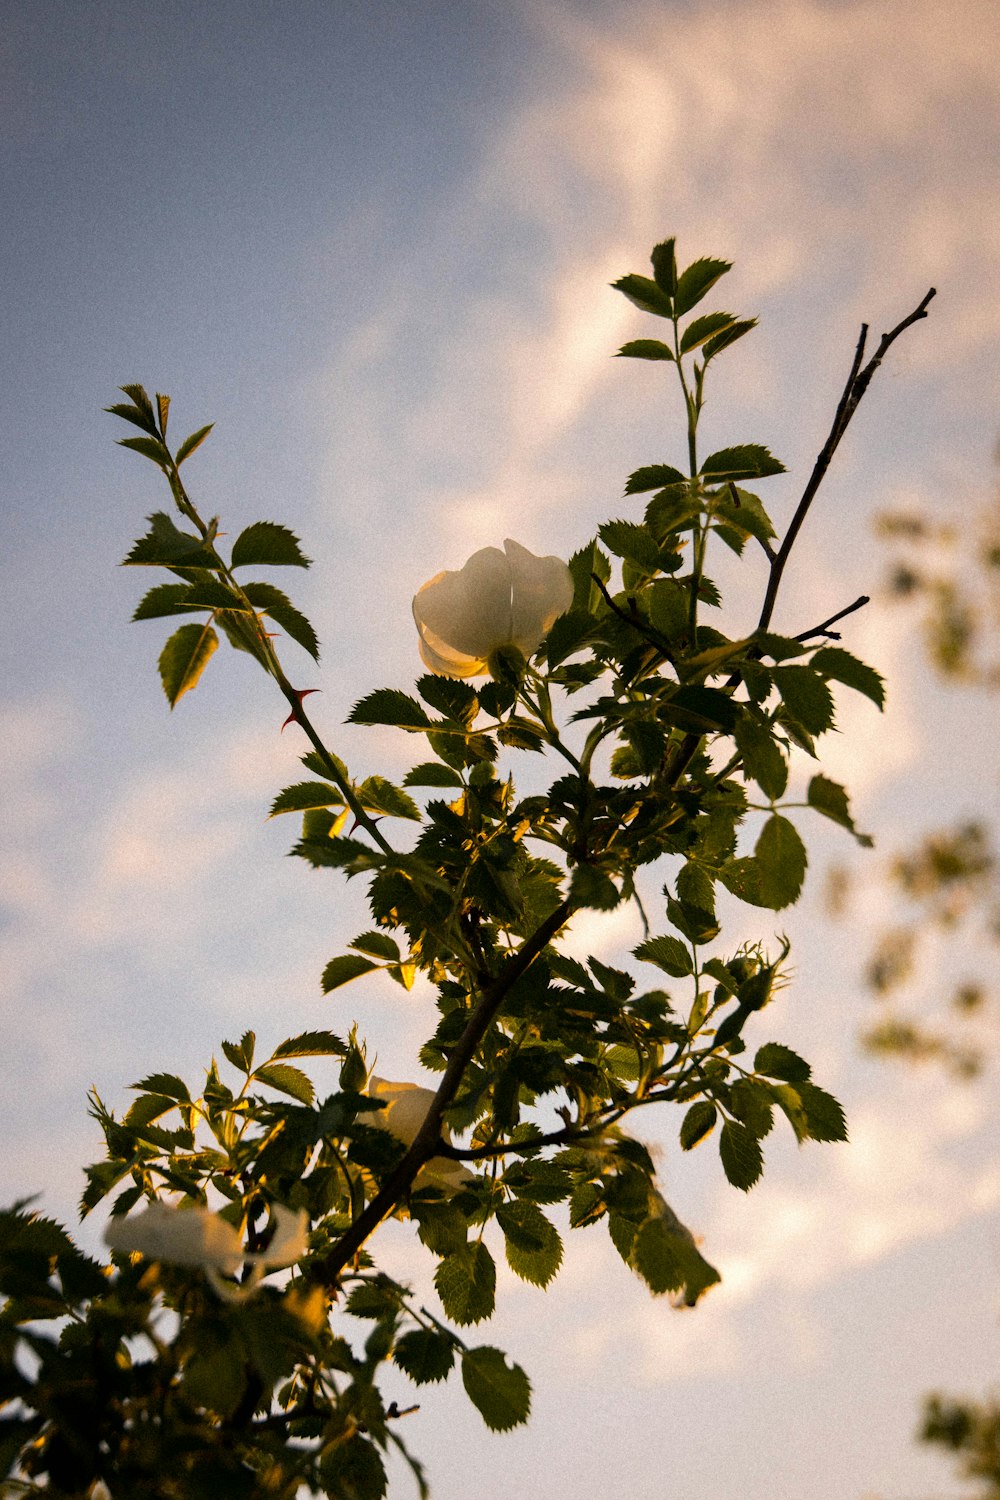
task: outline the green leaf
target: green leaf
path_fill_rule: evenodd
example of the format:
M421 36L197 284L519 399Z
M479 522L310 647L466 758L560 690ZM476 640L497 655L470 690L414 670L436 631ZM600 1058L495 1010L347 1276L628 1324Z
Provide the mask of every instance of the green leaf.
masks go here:
M728 1180L743 1191L748 1191L759 1179L763 1170L763 1158L758 1139L746 1126L736 1121L726 1121L722 1128L719 1145L722 1164Z
M189 586L188 601L192 606L202 609L221 610L246 614L248 610L238 595L216 578L206 577Z
M133 405L119 404L111 406L105 409L108 413L116 415L156 437L158 432L152 404L144 387L138 384L131 384L118 388L131 398Z
M730 1106L734 1115L759 1139L767 1135L773 1127L773 1109L770 1087L745 1079L739 1079L732 1087L730 1094Z
M374 970L378 965L360 955L348 954L331 959L325 967L322 978L322 989L324 994L329 993L354 979Z
M706 365L713 357L757 326L757 318L736 321L709 341L703 346L703 358Z
M239 1045L223 1041L221 1045L225 1055L232 1065L242 1072L249 1073L252 1068L256 1040L255 1033L251 1030L247 1030L241 1038Z
M733 314L721 312L705 315L693 321L686 329L682 337L680 346L682 354L689 352L705 343L715 335L731 326L736 320Z
M546 1286L555 1275L562 1261L563 1249L562 1242L557 1230L534 1203L521 1200L505 1204L497 1210L497 1220L505 1235L507 1260L514 1272L522 1279L542 1287Z
M677 288L674 304L677 316L681 317L697 304L718 280L731 269L731 262L709 258L701 258L693 263L682 273L677 282Z
M411 697L402 691L393 689L377 689L356 703L347 717L347 722L369 725L390 725L406 729L412 732L426 730L432 726L432 721L422 707Z
M213 429L214 424L209 424L194 432L182 442L176 453L175 463L178 468L203 442Z
M651 254L651 259L656 285L672 298L677 288L677 270L675 246L675 238L670 238L655 245Z
M849 1139L843 1108L833 1096L810 1082L799 1082L794 1087L800 1098L808 1129L809 1137L817 1141L840 1142Z
M660 317L671 318L672 314L671 298L654 280L635 274L629 274L612 283L613 288L621 292L629 301L642 310Z
M168 639L159 657L158 665L164 691L172 709L185 693L195 688L210 658L218 646L218 635L209 625L192 623L181 627Z
M848 686L870 698L880 709L884 708L885 698L884 681L878 673L845 650L838 647L823 647L811 658L811 666L827 678L831 678Z
M639 1229L632 1244L630 1261L655 1294L686 1291L685 1300L689 1306L694 1304L703 1291L720 1280L718 1273L700 1254L690 1237L676 1232L663 1216L657 1215L646 1220Z
M573 870L570 887L570 896L574 906L609 910L618 905L621 895L614 883L604 872L588 865L579 865Z
M150 1093L164 1095L181 1102L190 1102L190 1094L187 1086L181 1078L176 1075L165 1073L157 1073L148 1076L134 1084L130 1085L130 1089L146 1091Z
M434 1282L446 1314L461 1326L477 1323L489 1317L494 1310L496 1273L493 1259L485 1245L480 1242L472 1242L440 1262L435 1273Z
M313 1056L346 1056L348 1049L344 1041L328 1030L311 1030L299 1034L282 1042L274 1051L274 1058Z
M396 1341L393 1352L394 1362L417 1384L438 1382L447 1378L454 1364L455 1347L453 1340L444 1334L432 1329L416 1329L405 1334Z
M816 775L810 779L807 795L807 803L822 814L849 830L863 847L872 847L873 841L870 836L858 832L850 812L848 797L845 788L822 775Z
M717 451L711 455L703 462L700 472L709 480L734 481L760 478L785 472L784 465L772 455L766 447L758 444L748 444Z
M424 701L447 717L468 727L474 719L478 710L477 693L465 682L455 678L434 674L426 674L417 680L417 689Z
M673 351L665 344L657 340L649 339L641 339L627 342L618 350L618 356L631 357L647 360L662 361L674 361Z
M643 525L621 520L612 520L599 527L599 535L612 553L628 560L645 573L655 572L659 568L660 547L651 534Z
M670 936L659 936L648 939L632 950L637 958L653 964L672 977L685 977L693 972L692 958L688 947L678 939Z
M405 792L386 779L378 775L373 775L366 778L356 789L358 797L364 808L368 811L415 821L421 821L422 815L415 801Z
M775 814L766 821L752 857L732 860L719 867L718 876L728 890L747 903L779 911L794 902L801 891L807 864L806 850L795 828L787 819Z
M758 497L749 491L735 487L740 502L739 507L734 503L729 490L721 492L722 496L713 502L713 512L716 517L725 521L727 525L762 542L767 542L776 535L774 528L766 511Z
M494 1431L506 1431L527 1421L530 1411L531 1385L522 1367L509 1362L501 1350L488 1346L482 1346L462 1352L462 1378L467 1394L480 1413L487 1427Z
M265 613L293 640L303 647L314 660L319 659L319 643L312 626L308 620L281 591L269 584L261 582L254 582L244 585L244 592L252 604Z
M289 528L273 522L262 521L253 524L242 531L232 547L231 566L235 568L250 565L293 566L308 568L312 561L303 554L299 540Z
M165 446L158 437L131 437L118 440L118 444L147 457L165 472L169 471L170 463L170 456Z
M382 1500L387 1491L387 1478L383 1462L378 1450L370 1440L355 1433L350 1438L332 1443L322 1450L319 1465L324 1494L339 1500ZM241 1492L233 1488L220 1492L219 1500L226 1500L227 1496L238 1496ZM206 1498L210 1492L206 1489L203 1494Z
M687 1110L681 1124L679 1137L682 1150L689 1151L708 1135L714 1127L717 1117L717 1108L712 1102L704 1100L695 1103Z
M289 812L301 812L312 809L342 806L344 801L342 793L334 786L327 782L308 781L294 784L282 790L272 803L268 816L273 817Z
M757 1051L754 1061L754 1070L767 1077L779 1079L796 1084L809 1079L811 1072L809 1064L792 1050L781 1044L767 1043Z
M150 531L134 544L131 551L123 561L123 566L178 566L217 569L222 565L204 545L201 538L180 530L165 512L156 512L148 517Z
M422 763L412 768L406 775L403 782L404 786L411 786L461 788L463 784L461 775L452 768L436 761Z
M257 1069L253 1075L254 1079L290 1096L309 1107L314 1101L314 1089L310 1080L304 1072L288 1064L282 1063L269 1063Z
M818 735L830 729L834 721L834 708L832 696L825 680L812 666L796 665L792 666L776 666L772 673L774 681L790 714L810 735Z
M400 962L401 956L398 944L386 934L375 931L369 931L360 935L349 944L351 948L362 953L396 963Z
M736 723L734 734L737 747L742 757L746 773L757 783L768 798L775 800L784 795L788 779L788 766L783 753L775 740L767 723L762 722L749 712L745 712Z
M734 730L740 714L739 707L728 694L719 689L692 683L677 689L668 700L658 705L658 717L664 722L683 729L688 732L709 733Z
M200 607L186 603L191 587L188 583L168 584L156 586L147 592L133 614L132 620L137 621L187 613Z
M688 483L685 476L677 469L665 464L657 464L640 467L630 475L625 486L625 495L632 495L660 489L671 485Z

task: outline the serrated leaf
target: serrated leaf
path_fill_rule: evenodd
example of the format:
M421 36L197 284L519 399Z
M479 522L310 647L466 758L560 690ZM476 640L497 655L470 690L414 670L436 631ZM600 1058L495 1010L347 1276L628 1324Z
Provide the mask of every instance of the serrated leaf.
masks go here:
M775 800L784 795L788 779L788 765L783 753L766 724L747 712L736 723L734 733L737 748L742 756L745 771L757 784L768 798Z
M158 566L218 569L221 565L204 546L201 538L180 530L165 512L155 512L147 518L151 529L144 537L135 542L130 552L123 561L123 566Z
M672 237L655 245L651 254L651 263L653 268L655 283L672 299L677 286L676 239Z
M156 400L157 412L159 420L159 429L162 436L166 436L170 403L170 396L156 392Z
M486 1345L462 1352L462 1378L467 1394L480 1413L487 1427L494 1431L506 1431L527 1421L530 1411L531 1389L529 1379L521 1367L509 1362L501 1350Z
M759 1179L763 1170L763 1158L759 1142L752 1132L745 1126L737 1121L726 1121L722 1128L719 1145L722 1164L728 1180L739 1189L747 1192Z
M520 1200L505 1204L497 1210L497 1220L505 1236L506 1257L511 1268L521 1279L542 1287L546 1286L556 1274L562 1261L563 1249L562 1242L557 1230L534 1203Z
M810 1082L800 1082L795 1085L807 1123L809 1137L817 1141L838 1142L848 1140L848 1135L845 1117L841 1105L833 1096Z
M252 524L240 533L233 545L231 563L233 568L251 565L292 566L308 568L312 561L302 553L300 541L290 529L277 523L263 521Z
M703 359L706 364L720 352L754 329L757 325L757 318L738 320L707 342L703 347Z
M356 787L357 795L364 808L368 811L415 821L421 821L422 815L418 806L410 796L385 778L378 775L371 775Z
M185 693L195 688L209 660L218 646L218 635L209 625L192 623L181 627L168 639L158 659L158 665L163 688L172 709Z
M329 993L354 979L374 970L378 966L367 958L354 954L348 954L332 958L325 967L322 978L322 993Z
M396 1342L393 1351L393 1361L417 1384L438 1382L447 1378L454 1364L455 1346L451 1338L432 1329L416 1329L402 1335Z
M310 1080L304 1072L288 1064L282 1063L269 1063L257 1069L253 1075L255 1081L268 1085L308 1106L314 1102L314 1089Z
M707 479L720 482L756 479L785 472L784 465L772 455L764 445L746 444L736 446L715 452L704 461L700 471Z
M178 468L204 441L213 429L214 424L208 424L189 435L181 444L177 451L175 458L175 463Z
M776 666L772 672L773 679L790 714L810 735L818 735L830 729L834 721L834 705L830 690L824 678L812 666L795 665L791 666Z
M885 697L884 680L873 668L860 661L847 651L838 647L823 647L811 658L811 666L827 678L831 678L865 695L880 708L884 709Z
M787 819L775 814L766 821L752 857L731 860L719 867L718 877L730 892L749 904L779 910L793 903L801 891L807 864L806 850L795 828Z
M132 1090L164 1095L176 1100L184 1102L190 1102L190 1093L184 1081L176 1075L165 1073L155 1073L144 1078L137 1083L130 1085Z
M796 1084L809 1079L811 1072L809 1064L788 1047L777 1043L767 1043L757 1051L754 1061L754 1071L767 1077L779 1079Z
M224 1040L221 1044L223 1052L232 1065L241 1071L248 1073L252 1068L256 1039L255 1034L251 1029L243 1034L239 1043L234 1044Z
M850 810L847 793L843 786L820 774L811 778L807 793L808 804L827 817L849 830L864 847L871 847L873 842L870 836L859 833L854 823Z
M769 517L759 498L752 492L736 487L736 493L740 503L737 507L731 496L731 491L722 491L722 498L713 501L713 512L715 516L724 520L731 527L763 542L769 542L776 534Z
M422 707L411 697L402 691L393 689L377 689L356 703L347 717L347 722L368 725L390 725L408 730L412 732L426 730L432 726L432 721Z
M673 361L675 357L673 351L665 344L660 341L651 339L630 340L620 348L616 357L629 357L657 361Z
M239 596L214 576L200 579L189 587L188 601L193 607L247 614L247 607Z
M268 583L253 582L244 585L244 593L254 606L265 613L292 639L305 649L315 661L319 659L319 643L312 626L308 620L281 591Z
M678 939L668 935L649 938L632 950L635 956L643 961L650 962L672 977L683 977L693 973L692 956L686 945Z
M665 464L657 464L640 467L630 475L625 485L625 495L632 495L660 489L676 484L684 484L688 482L685 476L677 469Z
M141 454L149 459L165 472L169 471L170 461L170 456L163 443L156 437L130 437L123 439L119 439L118 444Z
M706 257L696 260L678 278L674 305L677 316L682 316L693 308L720 278L731 269L731 262Z
M717 1120L717 1108L711 1101L701 1100L692 1105L685 1114L680 1127L679 1140L682 1150L690 1151L711 1132Z
M653 280L636 274L629 274L612 283L612 287L622 293L629 301L642 310L669 319L672 315L671 297Z
M375 931L369 931L360 935L349 944L352 949L365 954L392 962L398 963L401 957L398 944L386 934Z
M602 871L588 865L580 865L573 870L570 887L570 897L574 906L605 910L609 910L617 906L621 898L621 894L610 878Z
M140 428L154 437L159 435L152 407L147 394L141 385L119 387L123 392L130 396L132 404L114 404L105 409L109 414L113 414Z
M481 1322L493 1313L495 1302L495 1265L488 1249L482 1242L472 1242L440 1262L435 1273L434 1282L446 1314L461 1326Z
M438 761L422 763L412 768L404 777L403 786L411 786L459 788L463 785L460 773Z
M339 807L343 805L343 795L336 787L327 782L308 781L294 784L282 790L274 800L267 816L273 817L290 812L302 812L318 808Z
M657 1294L686 1290L685 1302L692 1307L706 1289L720 1280L718 1273L701 1255L688 1232L677 1232L666 1217L658 1215L646 1220L639 1228L632 1243L630 1261L652 1291Z
M601 539L613 554L631 561L641 572L652 573L658 569L660 550L658 543L642 524L620 520L611 520L598 528Z
M313 1056L346 1056L348 1051L346 1043L333 1033L327 1030L311 1030L299 1034L282 1042L274 1051L274 1058Z
M478 710L478 700L475 691L465 682L459 679L435 674L425 674L416 683L417 689L424 701L447 717L466 726L471 724Z
M689 323L682 336L680 346L682 354L687 353L699 347L711 338L731 326L736 320L733 314L721 312L704 315Z
M133 622L191 612L202 607L186 603L191 587L188 583L168 584L156 585L144 595L132 616Z

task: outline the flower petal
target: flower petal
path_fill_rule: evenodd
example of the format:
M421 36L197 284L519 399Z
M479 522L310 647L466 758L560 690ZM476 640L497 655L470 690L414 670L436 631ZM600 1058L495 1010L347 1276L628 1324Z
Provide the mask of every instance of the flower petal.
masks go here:
M511 639L511 579L508 558L499 548L488 547L474 553L461 570L441 572L423 585L413 600L413 614L422 638L435 637L457 656L483 660L499 645ZM440 645L435 646L432 639L432 648L442 655Z
M532 652L548 632L557 617L570 609L574 595L573 579L567 564L554 555L538 557L512 539L506 539L504 544L510 567L512 594L512 641L526 656Z
M138 1253L149 1259L175 1264L208 1267L233 1273L240 1265L244 1257L241 1238L233 1226L206 1208L195 1205L176 1207L160 1202L153 1202L142 1212L110 1220L104 1231L105 1242L111 1249L123 1254Z

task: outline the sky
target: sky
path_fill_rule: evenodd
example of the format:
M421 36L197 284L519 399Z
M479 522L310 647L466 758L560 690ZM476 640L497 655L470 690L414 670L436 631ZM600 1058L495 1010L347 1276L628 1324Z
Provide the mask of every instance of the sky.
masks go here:
M919 503L958 527L992 493L1000 323L1000 24L992 0L662 0L428 0L172 3L138 10L114 0L7 0L0 50L2 528L0 1002L4 1044L0 1197L40 1193L44 1209L72 1223L84 1165L100 1148L84 1104L88 1086L122 1109L132 1081L166 1066L195 1079L221 1041L253 1025L264 1040L358 1019L385 1077L411 1078L432 1005L426 992L358 986L322 998L321 968L364 923L362 894L284 857L295 832L265 810L299 769L283 706L247 658L219 651L199 688L170 714L155 671L162 626L127 623L145 581L117 564L165 496L153 467L114 445L121 425L101 412L127 380L172 394L174 433L217 424L186 472L197 503L232 534L258 518L292 525L316 566L287 584L325 647L318 671L290 642L284 655L296 685L322 688L314 718L355 774L402 772L412 748L402 736L343 725L352 702L376 685L408 686L419 672L409 599L428 576L509 535L538 552L569 556L608 517L629 515L623 480L639 464L683 458L683 427L659 368L608 357L648 323L607 285L675 233L681 256L733 259L723 304L761 325L720 363L704 419L707 442L763 441L788 465L765 495L780 530L825 436L862 321L880 334L937 287L931 316L900 340L869 393L796 549L775 622L794 634L877 586L883 564L870 524L881 508ZM965 1493L912 1439L924 1390L978 1393L999 1380L996 1071L968 1088L864 1058L856 1040L871 1008L859 980L863 953L886 913L874 863L859 868L865 894L845 927L824 920L823 865L856 857L837 833L809 828L813 875L801 904L779 920L792 939L796 982L766 1014L767 1036L800 1050L847 1107L851 1144L803 1148L772 1136L764 1181L747 1197L727 1186L711 1149L679 1156L675 1120L645 1125L671 1202L723 1273L723 1285L688 1315L649 1298L598 1230L569 1240L565 1268L547 1295L502 1272L498 1316L481 1334L526 1365L536 1392L530 1426L504 1438L487 1434L458 1384L430 1391L405 1435L428 1465L437 1500L480 1499L541 1490L546 1496L772 1500L904 1500ZM987 702L930 684L910 622L878 602L849 621L844 643L887 675L889 709L844 700L825 767L851 788L859 821L886 851L962 812L997 812L996 744L980 727ZM577 924L569 949L620 961L641 934L623 911ZM402 1229L386 1228L386 1267L427 1282ZM951 960L933 950L914 1000L931 1000ZM771 938L775 919L741 907L739 935ZM732 620L756 616L756 595L733 599Z

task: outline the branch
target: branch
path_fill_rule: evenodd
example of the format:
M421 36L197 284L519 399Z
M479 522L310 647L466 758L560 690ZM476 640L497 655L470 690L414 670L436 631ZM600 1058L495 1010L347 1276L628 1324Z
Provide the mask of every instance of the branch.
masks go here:
M767 629L772 616L784 568L812 502L825 476L835 452L874 375L891 345L909 326L927 316L927 308L936 291L932 287L918 306L891 331L883 335L875 353L866 365L862 365L868 332L867 324L862 326L851 369L837 408L829 435L820 452L782 544L771 562L769 579L757 629Z
M870 596L861 595L851 604L833 615L816 627L796 635L794 639L805 642L816 636L822 635L835 640L841 639L840 633L831 631L829 627L849 615L870 603Z
M379 1191L325 1259L315 1269L324 1284L332 1285L380 1222L393 1211L404 1197L424 1163L437 1152L443 1114L455 1097L466 1069L510 990L566 923L572 911L570 900L564 900L537 929L508 962L502 973L483 990L471 1014L465 1029L451 1053L442 1080L420 1129L401 1160L389 1175Z

